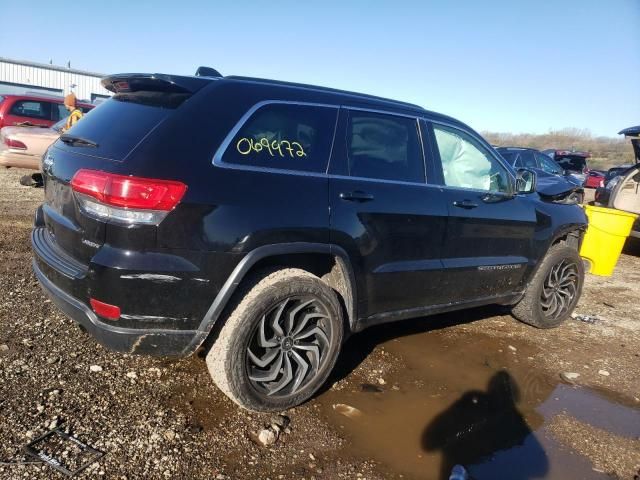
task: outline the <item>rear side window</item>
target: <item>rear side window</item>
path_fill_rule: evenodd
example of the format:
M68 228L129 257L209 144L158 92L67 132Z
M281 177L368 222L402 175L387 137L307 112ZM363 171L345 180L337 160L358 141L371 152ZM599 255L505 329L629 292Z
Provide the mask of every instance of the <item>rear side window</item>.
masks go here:
M51 120L51 109L50 111L51 104L48 102L44 102L29 100L18 100L13 105L10 112L11 115L48 120Z
M338 108L305 105L273 103L259 108L241 127L224 152L222 160L227 163L251 166L313 172L325 172L330 154L338 111Z
M425 183L424 162L417 127L416 119L391 115L356 111L349 111L349 119L347 127L347 153L350 176L378 179Z

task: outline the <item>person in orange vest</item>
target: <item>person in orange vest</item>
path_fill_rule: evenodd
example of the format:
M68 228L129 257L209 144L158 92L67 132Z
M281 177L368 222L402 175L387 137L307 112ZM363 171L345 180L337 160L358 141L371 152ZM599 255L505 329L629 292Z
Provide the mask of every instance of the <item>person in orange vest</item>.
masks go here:
M75 95L72 91L71 93L64 97L64 104L68 111L69 110L70 114L67 118L66 124L62 130L63 133L70 129L74 125L83 118L83 114L82 110L77 107L77 100Z

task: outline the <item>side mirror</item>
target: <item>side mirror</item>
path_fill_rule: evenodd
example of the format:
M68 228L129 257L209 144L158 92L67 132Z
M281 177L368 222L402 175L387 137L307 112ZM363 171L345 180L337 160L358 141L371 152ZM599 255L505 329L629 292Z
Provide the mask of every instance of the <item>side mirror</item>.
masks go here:
M531 170L522 168L517 170L516 175L516 179L515 194L527 194L532 193L536 191L537 180L537 176L535 172Z

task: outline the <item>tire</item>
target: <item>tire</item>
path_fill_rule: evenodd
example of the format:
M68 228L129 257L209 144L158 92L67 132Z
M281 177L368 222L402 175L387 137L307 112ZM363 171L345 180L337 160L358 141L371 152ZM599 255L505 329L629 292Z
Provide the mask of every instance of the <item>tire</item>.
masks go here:
M584 279L584 268L582 260L575 248L570 247L563 243L554 245L550 248L528 286L524 296L512 309L512 316L523 322L538 328L553 328L558 326L570 317L581 295Z
M310 398L324 383L335 365L342 344L343 334L342 307L335 292L317 277L303 270L290 268L263 273L248 279L228 310L229 314L217 338L206 356L206 363L213 381L230 399L243 408L254 411L281 411L297 406Z

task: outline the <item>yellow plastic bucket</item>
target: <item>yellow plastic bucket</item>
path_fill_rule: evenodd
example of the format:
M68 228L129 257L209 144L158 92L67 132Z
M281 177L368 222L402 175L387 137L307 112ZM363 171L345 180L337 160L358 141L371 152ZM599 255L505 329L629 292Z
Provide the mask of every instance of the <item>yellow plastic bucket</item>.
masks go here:
M585 210L589 223L580 251L580 255L591 263L590 273L602 276L611 276L624 246L625 241L629 234L636 219L637 215L614 209L585 205Z

